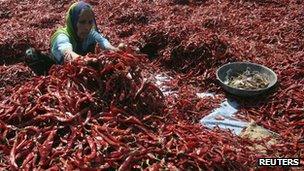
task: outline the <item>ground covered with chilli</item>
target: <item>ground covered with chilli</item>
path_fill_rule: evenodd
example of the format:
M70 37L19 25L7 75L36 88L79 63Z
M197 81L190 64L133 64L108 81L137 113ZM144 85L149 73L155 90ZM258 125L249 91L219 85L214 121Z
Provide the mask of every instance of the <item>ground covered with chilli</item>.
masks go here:
M116 46L122 41L130 47L126 52L107 52L97 49L97 54L91 54L60 66L53 66L47 76L38 76L27 66L24 53L28 47L34 47L44 53L49 53L50 36L56 29L64 24L65 13L72 2L65 0L40 0L28 1L6 0L0 2L0 164L0 170L73 170L78 169L116 170L294 170L302 168L257 167L257 159L263 157L304 158L304 2L300 0L244 0L240 1L218 0L121 0L104 1L87 0L93 7L100 31ZM215 74L216 69L226 63L234 61L248 61L258 63L273 69L277 74L279 83L275 90L264 96L253 99L234 98L240 105L237 117L247 121L252 121L278 134L277 143L267 146L268 139L254 141L240 137L227 130L206 128L198 121L220 105L228 95L221 88L217 82ZM200 98L196 94L201 92L210 92L216 95L212 98ZM170 78L160 84L156 78L160 76ZM265 150L261 152L254 148L257 143Z

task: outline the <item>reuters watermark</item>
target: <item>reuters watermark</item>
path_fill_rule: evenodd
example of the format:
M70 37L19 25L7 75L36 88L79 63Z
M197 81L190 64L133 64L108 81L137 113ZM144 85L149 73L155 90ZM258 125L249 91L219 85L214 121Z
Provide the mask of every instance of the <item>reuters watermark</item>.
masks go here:
M301 159L299 158L259 158L258 161L258 166L280 166L293 167L297 167L301 166Z

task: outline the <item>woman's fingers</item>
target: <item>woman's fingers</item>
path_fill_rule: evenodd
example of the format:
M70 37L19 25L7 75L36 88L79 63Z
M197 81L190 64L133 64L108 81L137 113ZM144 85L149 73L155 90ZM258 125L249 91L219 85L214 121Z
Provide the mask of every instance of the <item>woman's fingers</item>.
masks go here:
M73 59L71 53L66 53L65 56L65 61L72 61Z
M124 50L122 51L126 50L127 47L126 44L122 43L120 43L117 48L120 50Z
M76 53L72 51L67 51L65 54L65 61L70 61L74 60L80 56L81 55L79 55Z

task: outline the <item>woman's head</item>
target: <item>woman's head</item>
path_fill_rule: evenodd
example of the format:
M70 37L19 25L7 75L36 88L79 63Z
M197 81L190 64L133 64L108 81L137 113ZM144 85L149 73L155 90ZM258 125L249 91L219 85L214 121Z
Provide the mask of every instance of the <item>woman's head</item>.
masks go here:
M87 36L92 28L93 27L97 28L96 27L96 23L95 19L94 14L90 5L82 1L80 1L78 2L73 4L70 8L68 12L67 22L68 28L69 26L71 27L70 29L79 40L84 40Z
M81 40L85 39L87 35L88 35L94 24L94 15L92 11L93 10L85 9L84 10L83 9L79 15L79 18L76 25L76 33L80 40Z
M91 29L95 29L98 33L99 32L97 27L96 22L92 8L90 5L82 1L80 1L71 5L67 13L66 22L66 27L58 29L52 36L51 41L51 46L55 46L54 45L57 36L61 34L64 34L68 36L71 43L73 47L73 51L74 51L79 54L84 54L88 52L84 51L83 51L81 42L86 38L91 30ZM96 45L92 45L93 48Z

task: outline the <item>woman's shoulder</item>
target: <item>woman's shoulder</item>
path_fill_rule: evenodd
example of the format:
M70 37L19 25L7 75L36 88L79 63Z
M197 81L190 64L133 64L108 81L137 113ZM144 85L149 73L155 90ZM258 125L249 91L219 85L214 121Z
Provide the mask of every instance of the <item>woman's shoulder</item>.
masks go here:
M65 34L63 33L59 33L56 37L54 41L59 42L64 42L69 41L69 37Z
M59 42L57 41L65 41L69 39L68 35L66 34L67 32L65 28L60 28L58 29L52 34L50 42L51 44L51 46L53 46Z
M88 35L87 39L89 40L87 41L93 42L94 40L94 42L100 38L101 37L103 36L98 32L95 30L91 30L89 34Z
M92 30L89 34L89 39L96 41L104 41L108 40L103 34L95 30Z
M69 36L63 33L59 33L57 36L57 37L62 38L69 38Z
M96 36L101 36L103 35L94 29L92 29L89 34L89 36L95 37Z

